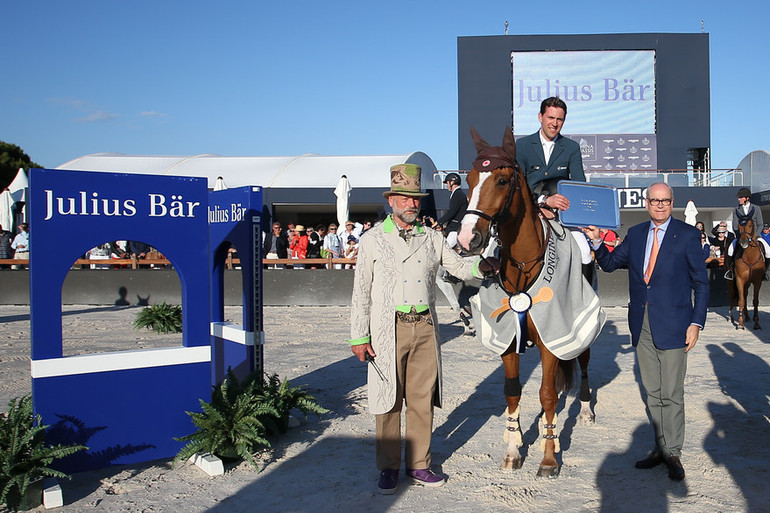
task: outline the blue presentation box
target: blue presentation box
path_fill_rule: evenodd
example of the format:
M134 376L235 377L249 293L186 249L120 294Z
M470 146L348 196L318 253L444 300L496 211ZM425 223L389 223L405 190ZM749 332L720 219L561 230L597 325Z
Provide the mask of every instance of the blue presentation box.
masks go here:
M560 214L560 221L564 226L585 227L591 225L601 228L605 228L617 230L620 226L619 200L616 187L590 184L585 182L561 181L558 185L558 193L566 197L570 202L570 208Z

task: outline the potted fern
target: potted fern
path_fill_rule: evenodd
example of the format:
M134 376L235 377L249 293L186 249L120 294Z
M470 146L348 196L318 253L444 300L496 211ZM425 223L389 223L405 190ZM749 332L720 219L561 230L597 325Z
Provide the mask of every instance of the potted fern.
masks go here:
M244 459L257 468L253 455L259 448L272 446L266 436L283 433L288 429L289 410L297 409L305 414L312 413L321 414L329 411L316 403L314 398L299 387L290 387L288 380L282 382L276 374L266 377L256 371L240 382L232 371L228 370L227 378L213 388L211 403L200 401L203 412L187 412L198 431L175 440L187 442L173 461L183 461L196 454L212 454L224 459Z
M228 370L228 377L213 388L211 403L200 400L203 412L187 412L198 431L175 440L188 442L175 457L174 462L185 460L197 453L215 455L223 459L244 459L257 468L253 455L260 446L270 446L269 441L264 438L265 432L264 419L279 416L278 410L260 400L257 383L258 375L252 373L243 382L239 381L232 371Z
M49 445L45 443L45 433L48 426L43 425L40 415L33 415L32 400L30 394L18 399L12 399L8 404L8 411L0 416L0 502L12 511L34 508L42 502L42 481L45 477L70 478L68 475L50 467L52 462L88 448L82 445Z
M261 388L261 393L264 398L265 403L275 408L279 415L276 423L274 419L265 419L270 434L282 434L288 430L290 410L295 409L303 413L306 418L309 413L314 413L318 415L328 412L328 410L320 406L312 396L301 387L291 387L289 380L281 380L277 374L264 377Z
M134 327L138 330L146 328L159 333L182 333L183 329L182 320L182 307L179 305L170 305L163 301L163 303L149 306L144 308L138 313L134 322Z

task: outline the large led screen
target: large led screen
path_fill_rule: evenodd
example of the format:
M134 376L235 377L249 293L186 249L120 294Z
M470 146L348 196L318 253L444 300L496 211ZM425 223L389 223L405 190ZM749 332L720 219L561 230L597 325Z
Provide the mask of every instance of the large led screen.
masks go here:
M650 50L629 51L552 51L512 52L512 123L517 137L534 133L540 128L538 117L540 102L550 96L558 96L568 104L568 113L563 133L580 143L586 171L638 170L642 171L656 169L655 51Z

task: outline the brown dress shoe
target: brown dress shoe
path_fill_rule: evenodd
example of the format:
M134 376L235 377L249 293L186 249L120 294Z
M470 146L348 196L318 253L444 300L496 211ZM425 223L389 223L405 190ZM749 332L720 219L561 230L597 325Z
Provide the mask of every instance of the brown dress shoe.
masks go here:
M636 462L635 464L635 468L640 469L650 469L664 463L664 458L658 450L654 450L645 458Z
M668 474L670 479L676 481L682 481L685 476L685 471L678 457L671 456L666 462L668 467Z

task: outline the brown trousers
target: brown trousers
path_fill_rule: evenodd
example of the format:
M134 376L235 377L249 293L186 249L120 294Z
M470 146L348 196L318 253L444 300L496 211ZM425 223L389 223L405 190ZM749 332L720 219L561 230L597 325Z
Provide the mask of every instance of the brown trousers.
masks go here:
M379 470L392 469L401 469L401 418L402 402L406 403L405 461L407 469L418 469L429 468L431 463L430 448L433 420L433 402L436 391L438 370L433 328L428 316L416 322L406 322L396 319L396 371L397 385L395 405L390 412L376 415L376 443L377 465Z

